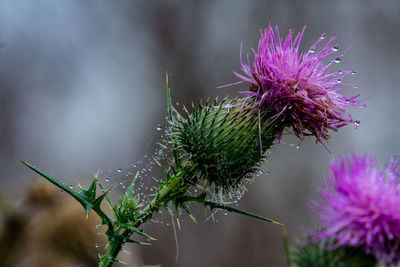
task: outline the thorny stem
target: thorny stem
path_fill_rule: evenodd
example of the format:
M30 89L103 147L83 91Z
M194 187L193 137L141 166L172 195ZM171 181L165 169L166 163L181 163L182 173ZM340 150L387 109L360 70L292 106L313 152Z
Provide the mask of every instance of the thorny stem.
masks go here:
M99 264L100 267L110 267L114 262L118 262L117 257L125 243L144 243L130 239L131 235L135 233L151 239L147 234L140 231L138 227L152 218L154 214L158 213L162 207L168 209L167 204L173 200L177 213L180 206L189 214L191 214L184 202L193 201L201 203L212 210L215 209L222 209L277 224L281 224L276 221L228 206L221 203L216 203L205 199L206 192L198 196L184 196L190 185L197 184L197 176L199 169L198 163L187 161L181 162L181 158L173 135L172 138L172 151L174 158L173 167L166 169L159 165L167 176L166 180L161 183L153 200L140 210L135 209L133 218L128 224L124 224L124 219L119 218L117 214L115 220L104 212L101 208L101 202L106 198L112 208L116 208L107 197L107 193L97 179L97 174L89 189L81 188L80 192L76 192L63 184L58 180L42 172L35 167L21 160L21 162L69 194L82 204L87 214L92 210L97 213L102 220L102 224L109 226L106 232L109 248L105 255L101 256ZM167 92L169 121L171 129L175 128L169 85L167 80ZM261 149L261 138L260 143L261 152L272 144L276 135L282 129L273 127L275 128L270 128L275 134L270 133L270 139L268 136L268 141ZM131 198L134 186L135 178L131 185L126 192L126 197ZM96 188L98 184L104 193L96 198Z
M169 201L177 192L177 190L182 193L186 192L187 186L182 187L182 183L185 183L181 173L178 173L174 176L170 177L169 182L161 185L157 192L156 197L141 211L136 220L134 224L136 228L138 227L152 218L153 214L158 213L161 207L165 207ZM100 260L99 267L108 267L112 265L116 260L117 256L124 245L129 239L133 231L126 228L122 233L114 237L113 240L109 240L109 244L110 248L105 255L102 256Z

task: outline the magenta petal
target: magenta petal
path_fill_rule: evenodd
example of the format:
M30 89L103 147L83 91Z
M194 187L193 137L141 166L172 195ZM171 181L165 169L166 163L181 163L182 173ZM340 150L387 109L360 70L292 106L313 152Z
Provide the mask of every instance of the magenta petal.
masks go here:
M319 44L325 38L319 38L306 53L299 51L299 46L305 31L305 27L294 38L291 29L285 39L280 36L278 27L269 25L261 34L257 50L253 50L254 60L250 62L248 54L246 64L242 59L242 44L240 48L240 59L243 75L234 71L236 77L251 85L249 91L240 91L250 97L256 98L254 102L259 104L259 108L266 108L278 113L287 107L284 118L284 123L293 129L296 136L302 139L308 135L314 135L318 141L329 138L328 129L337 129L354 122L346 109L349 105L356 108L363 106L357 96L346 98L338 92L345 86L355 86L350 83L344 83L342 79L354 70L329 71L330 66L336 61L341 61L341 58L349 49L340 52L338 47L334 46L335 37L331 38L320 51L316 51ZM330 63L325 63L329 56Z
M317 215L321 223L322 230L316 234L316 239L331 239L336 240L338 244L345 246L359 246L364 247L367 253L372 253L389 264L400 264L400 183L397 158L393 157L391 163L380 169L376 168L376 159L372 157L354 155L347 159L343 157L339 160L333 161L331 165L331 172L327 180L327 186L323 189L319 189L320 202L311 202L310 206L313 213Z

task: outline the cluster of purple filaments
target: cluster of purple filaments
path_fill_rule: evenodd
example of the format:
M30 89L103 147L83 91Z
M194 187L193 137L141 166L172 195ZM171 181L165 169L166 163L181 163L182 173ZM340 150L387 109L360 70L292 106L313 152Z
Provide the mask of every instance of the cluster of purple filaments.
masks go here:
M340 62L343 55L348 49L338 54L338 45L334 44L335 37L331 38L318 53L317 48L318 44L326 38L325 34L321 36L307 52L299 52L299 46L306 27L294 37L291 29L284 41L279 34L278 27L273 28L269 25L267 29L261 33L257 51L254 51L254 61L251 65L247 55L247 64L242 59L242 47L240 54L242 70L245 75L233 72L241 81L237 83L246 82L250 84L249 90L239 92L246 95L248 100L252 99L260 109L265 107L276 113L275 117L293 129L296 136L303 140L304 136L313 135L319 142L322 138L329 140L328 129L335 130L350 123L358 125L359 121L354 121L346 109L347 106L359 107L363 106L357 95L349 98L343 96L339 92L343 86L356 86L342 82L344 77L356 71L352 70L342 70L330 72L330 66L335 62ZM333 59L329 62L322 62L329 57Z
M317 239L322 240L330 239L336 241L335 247L343 246L362 247L368 253L373 254L388 264L396 264L400 262L400 185L398 169L398 159L393 156L391 164L377 170L375 157L353 155L350 159L343 158L332 162L330 175L325 188L319 190L320 203L314 202L310 206L321 222L321 229L316 235Z

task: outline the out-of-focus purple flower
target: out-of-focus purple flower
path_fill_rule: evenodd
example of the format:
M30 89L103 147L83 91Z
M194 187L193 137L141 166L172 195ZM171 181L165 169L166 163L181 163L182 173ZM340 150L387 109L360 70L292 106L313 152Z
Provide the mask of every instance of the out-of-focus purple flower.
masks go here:
M358 125L359 121L354 121L345 106L361 107L358 95L349 98L345 97L338 92L342 86L355 86L343 83L343 78L351 73L356 73L352 70L342 70L331 72L329 68L334 62L340 63L342 55L349 49L337 54L339 47L334 43L335 37L331 38L318 53L317 45L327 37L324 33L307 52L299 52L299 46L306 27L293 39L292 29L284 40L279 36L278 25L274 29L269 25L267 29L261 33L257 51L254 51L254 61L251 65L247 55L247 63L242 61L242 47L240 54L242 71L245 75L234 72L234 74L243 81L237 83L246 82L250 84L249 90L240 92L254 99L255 103L261 108L265 106L277 113L275 117L293 129L296 136L303 140L304 136L313 135L321 143L321 138L329 140L328 129L335 130L350 123ZM331 62L326 63L322 61L333 54L337 56L332 56Z
M390 264L400 263L400 187L397 158L393 157L390 165L385 166L381 169L376 168L376 159L366 156L353 155L350 159L342 158L331 163L331 172L325 189L319 189L320 203L314 202L310 206L321 222L321 229L315 236L320 240L332 239L336 241L335 247L343 246L362 247L368 253L372 254Z

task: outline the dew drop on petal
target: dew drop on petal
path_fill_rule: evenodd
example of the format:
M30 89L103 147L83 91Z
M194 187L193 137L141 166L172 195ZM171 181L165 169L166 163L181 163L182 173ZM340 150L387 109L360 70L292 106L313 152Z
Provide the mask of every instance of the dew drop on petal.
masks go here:
M342 83L342 79L339 79L335 81L338 83Z
M71 183L68 187L71 189L73 189L73 185Z
M354 70L350 73L353 75L357 73L358 72Z
M341 62L341 58L339 57L337 57L334 62L336 63L340 63Z
M339 46L337 45L336 45L332 47L332 50L336 52L337 51L339 50Z
M323 33L320 38L321 39L325 39L326 38L326 34L324 33Z
M110 178L105 178L105 181L108 182L110 181Z
M121 173L122 171L122 169L120 168L116 170L118 171L116 172Z
M316 48L314 47L313 47L309 50L309 54L310 52L311 54L316 52Z
M360 122L361 121L358 120L354 121L354 127L357 129L359 127L360 123Z

